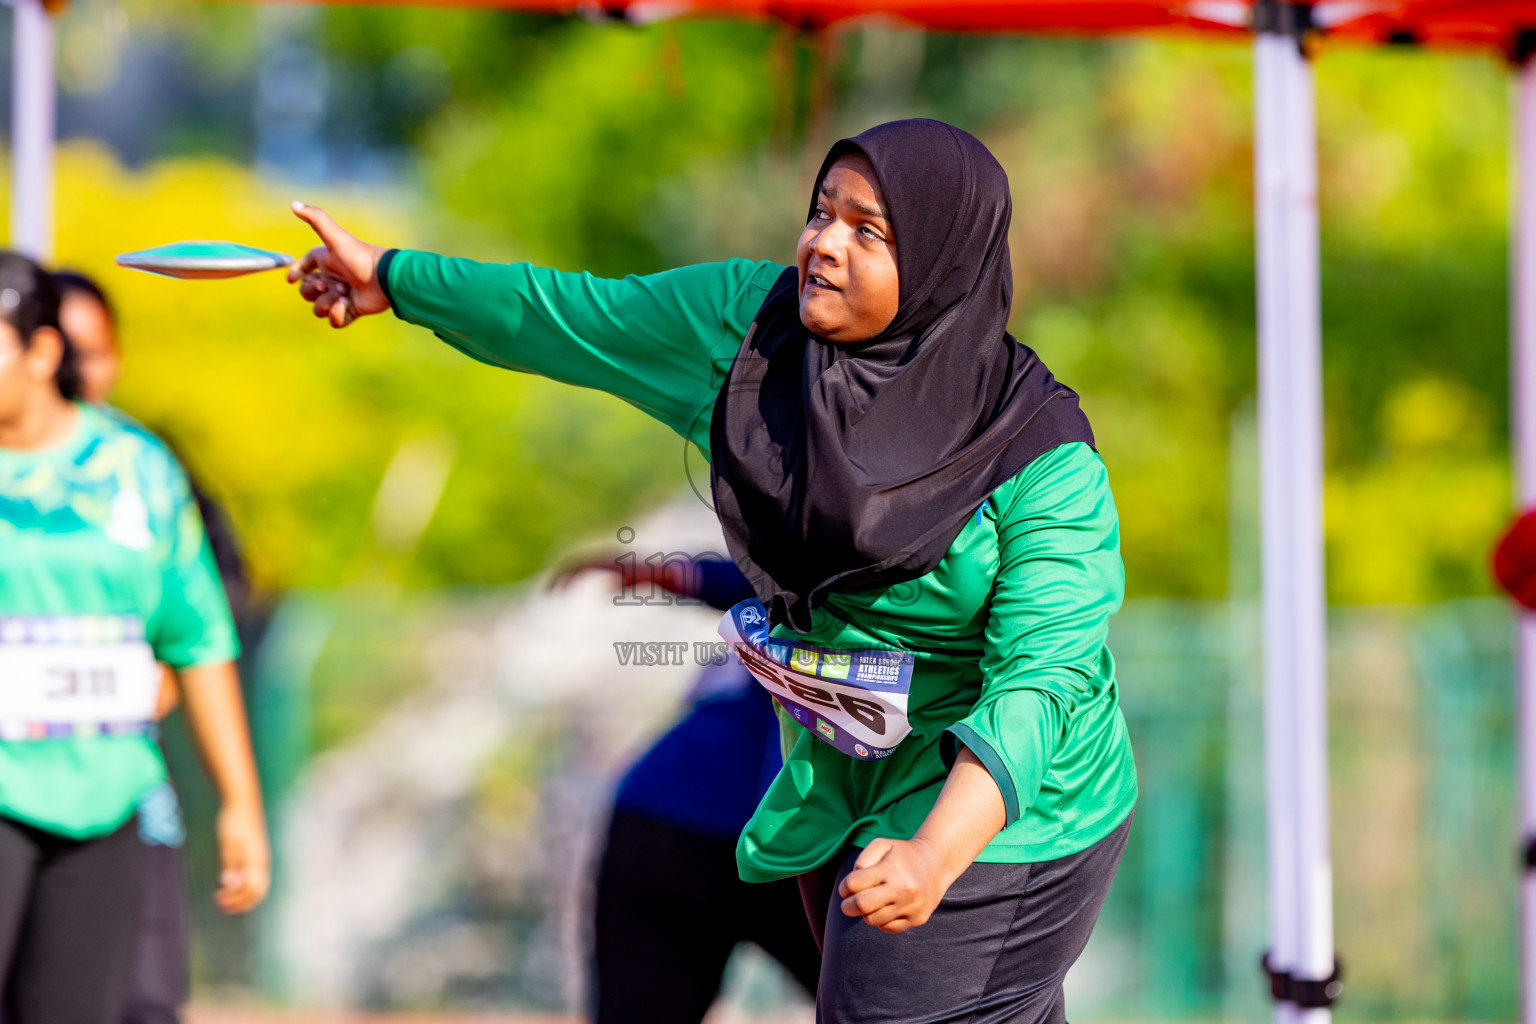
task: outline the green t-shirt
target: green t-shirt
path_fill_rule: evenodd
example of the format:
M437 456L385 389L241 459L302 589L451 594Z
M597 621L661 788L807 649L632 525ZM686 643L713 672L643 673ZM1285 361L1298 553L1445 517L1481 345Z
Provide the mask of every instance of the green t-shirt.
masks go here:
M1136 774L1106 641L1108 620L1120 607L1124 590L1117 515L1103 462L1087 445L1072 442L1042 455L983 502L936 569L921 578L880 590L833 595L815 613L812 633L801 636L778 626L775 634L834 649L889 648L914 657L908 711L912 732L887 759L869 762L846 756L785 717L787 761L737 843L740 874L751 882L800 874L826 862L850 842L861 846L876 837L911 838L932 808L961 742L985 764L1003 794L1008 824L977 859L984 862L1023 863L1055 859L1084 849L1111 832L1129 814L1137 795ZM494 265L402 250L390 255L381 273L396 312L481 361L611 393L651 414L708 453L710 412L745 333L783 266L737 259L615 281L518 264Z
M0 450L0 616L110 616L137 619L156 660L179 669L229 662L239 654L232 618L184 472L166 446L145 429L116 414L80 404L76 429L62 444L38 451ZM154 737L146 735L99 736L0 741L0 814L62 836L87 838L108 833L130 818L140 798L165 778L165 768Z

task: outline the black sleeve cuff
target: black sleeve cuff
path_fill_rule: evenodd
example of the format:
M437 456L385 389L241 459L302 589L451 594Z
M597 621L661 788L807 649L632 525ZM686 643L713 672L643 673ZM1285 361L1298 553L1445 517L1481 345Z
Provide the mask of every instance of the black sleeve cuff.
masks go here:
M401 251L397 248L393 248L386 251L380 259L376 271L376 277L382 292L397 317L404 319L395 305L394 299L389 286L389 269L395 257Z
M947 771L953 768L961 744L968 748L989 772L999 789L1005 804L1006 825L1011 825L1018 821L1021 815L1017 793L1010 774L998 752L970 726L962 721L954 724L940 736L940 754Z

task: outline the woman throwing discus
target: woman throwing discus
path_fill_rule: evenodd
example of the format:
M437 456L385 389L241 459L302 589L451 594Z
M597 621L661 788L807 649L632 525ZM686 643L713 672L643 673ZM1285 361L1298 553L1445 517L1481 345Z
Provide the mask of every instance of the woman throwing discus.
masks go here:
M262 900L268 886L268 853L259 790L233 659L238 651L229 610L184 474L163 443L135 424L78 400L81 381L59 322L60 297L54 279L23 256L0 252L0 1008L6 1024L119 1024L133 964L144 878L143 853L134 818L140 799L166 779L154 723L163 663L178 673L189 726L222 802L218 825L222 873L214 900L227 913L249 910Z
M739 874L750 882L797 876L824 955L817 1014L822 1022L1064 1022L1063 978L1086 944L1123 851L1138 790L1105 634L1124 592L1117 517L1106 474L1076 395L1006 331L1013 289L1007 239L1012 209L1005 172L979 140L940 121L887 123L833 145L815 181L795 266L737 260L612 281L521 265L493 265L362 244L313 207L295 206L324 240L291 274L316 312L336 326L390 308L478 360L616 394L664 422L710 455L714 500L731 553L758 595L728 612L722 631L780 703L787 760L737 842Z

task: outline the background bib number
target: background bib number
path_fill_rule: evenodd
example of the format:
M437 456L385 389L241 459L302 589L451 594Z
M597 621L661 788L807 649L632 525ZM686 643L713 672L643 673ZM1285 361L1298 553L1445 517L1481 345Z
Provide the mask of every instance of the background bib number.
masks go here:
M78 735L135 733L152 727L161 673L137 619L117 617L73 616L42 618L0 618L0 740L36 739Z

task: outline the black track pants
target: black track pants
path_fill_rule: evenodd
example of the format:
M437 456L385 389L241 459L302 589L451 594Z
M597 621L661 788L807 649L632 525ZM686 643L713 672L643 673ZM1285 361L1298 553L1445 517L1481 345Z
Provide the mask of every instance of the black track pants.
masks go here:
M812 994L821 962L793 879L765 884L748 884L737 877L734 841L696 833L653 819L617 810L611 822L597 882L595 924L596 1024L699 1024L718 993L726 963L737 942L753 941L782 964Z
M126 1007L121 1018L124 1024L177 1024L190 992L189 963L189 925L182 850L174 847L145 844L145 892L137 930L135 962Z
M119 1024L134 958L144 872L143 851L134 819L105 837L82 841L70 840L0 817L0 983L6 1024Z
M1066 1024L1062 987L1065 975L1085 947L1125 849L1131 823L1129 817L1113 833L1087 849L1057 860L1031 864L973 864L950 888L925 925L892 935L842 913L836 897L826 904L823 971L817 1002L817 1024ZM860 850L852 849L841 859L832 891L851 870Z

